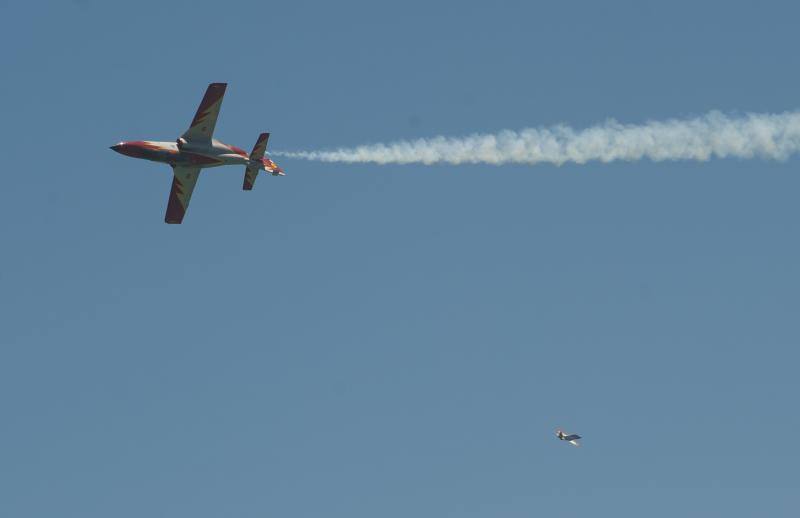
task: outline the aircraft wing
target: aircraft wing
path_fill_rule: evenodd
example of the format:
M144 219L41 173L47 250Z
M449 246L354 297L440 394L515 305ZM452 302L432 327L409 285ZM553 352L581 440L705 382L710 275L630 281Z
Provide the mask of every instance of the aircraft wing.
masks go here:
M211 140L227 85L226 83L212 83L208 87L188 130L181 137L188 141L208 142Z
M176 166L173 168L174 176L165 217L165 222L169 224L179 224L181 223L188 208L192 193L200 173L200 168L196 166Z

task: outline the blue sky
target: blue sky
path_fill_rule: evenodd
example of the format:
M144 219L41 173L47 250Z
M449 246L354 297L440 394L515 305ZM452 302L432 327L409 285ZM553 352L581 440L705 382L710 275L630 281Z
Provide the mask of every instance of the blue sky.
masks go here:
M283 159L286 178L260 177L253 192L242 192L238 167L204 171L183 226L164 225L170 168L117 155L107 147L121 140L173 139L186 128L208 82L230 83L215 136L248 149L261 131L272 131L272 149L311 149L565 123L579 128L613 118L632 123L708 112L777 112L797 109L800 78L796 24L800 8L791 2L558 2L281 2L18 2L0 1L4 163L0 205L2 259L0 273L0 515L18 517L233 516L431 518L796 516L800 503L797 431L800 259L797 161L649 162L552 166L389 166L326 164ZM586 436L581 450L557 442L552 433L559 426Z

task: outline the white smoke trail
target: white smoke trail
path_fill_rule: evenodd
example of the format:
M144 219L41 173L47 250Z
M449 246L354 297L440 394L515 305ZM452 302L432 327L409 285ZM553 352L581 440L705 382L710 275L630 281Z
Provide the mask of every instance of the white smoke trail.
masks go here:
M475 134L464 137L434 137L386 144L382 143L323 151L277 152L272 154L295 158L328 162L393 164L498 164L514 163L529 164L548 163L560 165L569 162L581 164L591 161L609 162L619 160L634 161L646 158L656 161L671 160L691 160L706 161L713 157L754 158L784 160L800 150L800 112L787 112L779 114L752 114L729 116L715 111L699 117L681 120L651 121L640 125L622 124L614 120L581 130L562 125L517 131L506 130L495 134Z

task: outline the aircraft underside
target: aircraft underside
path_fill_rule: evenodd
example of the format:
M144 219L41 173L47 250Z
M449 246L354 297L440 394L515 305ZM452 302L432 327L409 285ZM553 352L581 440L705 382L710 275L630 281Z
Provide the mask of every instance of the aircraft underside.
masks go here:
M133 157L175 165L196 165L204 168L225 165L247 165L251 162L246 152L237 147L215 142L215 146L183 146L179 148L177 144L173 142L143 141L134 141L130 142L124 142L112 147L115 151Z
M181 223L189 204L194 187L201 169L226 165L245 165L243 190L252 190L259 171L265 171L274 176L284 176L283 170L269 158L265 156L269 133L261 133L249 155L244 149L223 143L212 138L216 122L226 88L226 83L212 83L207 89L204 97L188 130L174 142L148 141L136 141L122 142L111 147L113 151L129 156L168 164L172 166L174 175L165 218L166 223Z

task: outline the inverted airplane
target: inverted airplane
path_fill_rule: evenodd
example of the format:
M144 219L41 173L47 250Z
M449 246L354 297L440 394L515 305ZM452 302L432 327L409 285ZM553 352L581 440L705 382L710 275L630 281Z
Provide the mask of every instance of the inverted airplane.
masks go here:
M164 221L169 224L180 224L188 208L192 193L200 173L201 169L226 165L245 165L243 190L252 190L258 173L263 170L275 176L285 176L283 170L269 158L264 156L270 133L262 133L249 154L241 148L223 143L212 138L223 98L227 87L227 83L212 83L208 87L188 130L174 142L140 141L121 142L110 148L115 151L128 156L169 164L173 169L174 175Z
M581 439L581 436L574 434L566 434L560 429L556 431L556 435L559 440L566 441L575 446L581 446L577 439Z

